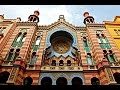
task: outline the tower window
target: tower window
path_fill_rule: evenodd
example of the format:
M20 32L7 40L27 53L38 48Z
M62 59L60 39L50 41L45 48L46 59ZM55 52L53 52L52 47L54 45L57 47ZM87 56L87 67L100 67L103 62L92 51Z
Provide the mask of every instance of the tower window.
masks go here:
M106 50L103 50L104 57L107 58L107 54L108 54Z
M31 16L29 20L32 21L33 20L33 16L32 18Z
M19 34L18 32L17 41L15 42L19 42L22 36L21 37L22 33L21 31Z
M35 45L39 45L40 41L40 36L37 36Z
M108 52L105 50L103 50L103 53L106 54Z
M96 30L96 34L103 34L102 30Z
M89 65L93 65L94 63L93 59L91 55L91 53L87 53L87 59L86 57L87 61L88 66Z
M36 56L36 52L34 52L33 51L32 56Z
M14 50L15 49L10 49L10 53L12 53Z
M21 32L19 32L18 35L18 37L23 33Z
M0 28L0 36L3 36L3 29Z
M59 66L63 66L65 64L63 62L65 61L61 60L59 62Z
M86 37L83 37L83 45L86 52L90 52L91 48L90 49L90 44Z
M4 30L5 32L6 27L0 27L0 35L3 34Z
M14 49L10 49L9 53L7 55L6 59L9 61L13 59L14 57Z
M117 60L117 59L115 55L112 51L113 50L109 50L109 54L108 58L109 56L109 61L112 62L118 61Z
M100 35L105 38L105 35L103 34Z
M103 50L104 54L103 52L105 58L110 62L115 62L117 59L115 55L114 53L113 55L112 49L111 51L110 49L108 54L106 50Z
M87 53L87 57L91 57L91 53Z
M112 50L109 50L109 53L112 54L113 53Z
M38 19L34 18L33 21L34 22Z
M20 49L16 49L15 56L14 57L14 61L19 55Z
M39 49L40 43L40 36L37 36L33 45L33 51L37 51Z
M101 42L100 38L97 38L98 42L101 43Z
M36 62L37 61L36 52L33 52L31 57L30 64L34 65Z
M69 60L67 60L67 66L71 66L71 61Z
M23 35L22 43L23 42L24 42L26 38L27 33L25 32Z
M27 32L24 32L24 36L27 35Z
M19 52L20 50L21 49L16 49L16 52Z
M56 61L54 60L52 60L52 64L50 65L55 66L56 66Z
M20 31L14 40L12 44L12 47L21 47L22 46L24 41L25 41L26 35L28 33L24 32L22 35L22 31L21 33Z
M97 37L97 39L99 43L101 48L104 49L110 49L111 47L111 46L108 40L104 35L102 32L103 31L98 30L100 31L96 31L97 35L96 33Z

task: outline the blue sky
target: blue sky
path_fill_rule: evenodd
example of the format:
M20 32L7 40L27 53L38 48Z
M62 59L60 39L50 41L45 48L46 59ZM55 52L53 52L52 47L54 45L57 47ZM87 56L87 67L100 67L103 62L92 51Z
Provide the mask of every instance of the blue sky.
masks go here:
M34 10L39 10L40 12L40 17L39 15L40 21L39 25L48 25L52 23L53 23L58 20L59 16L60 15L64 15L64 16L66 20L67 21L72 24L76 26L84 26L83 21L84 18L83 15L84 12L87 11L95 18L95 22L99 23L103 23L101 22L106 20L108 21L110 21L108 20L113 21L115 16L120 16L120 5L0 5L0 12L1 16L3 13L5 18L9 18L10 20L10 18L14 19L18 17L21 17L22 21L27 21L28 16L31 14L33 14Z

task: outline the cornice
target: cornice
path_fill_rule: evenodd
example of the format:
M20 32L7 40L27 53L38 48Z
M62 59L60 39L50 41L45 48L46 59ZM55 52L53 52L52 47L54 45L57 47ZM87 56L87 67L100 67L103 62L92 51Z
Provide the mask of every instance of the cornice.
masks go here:
M76 31L86 31L86 27L76 27Z
M75 26L69 23L64 20L62 21L58 20L58 21L53 23L50 25L48 25L48 30L52 29L53 28L57 27L61 25L63 25L70 28L74 30L76 29Z
M49 26L45 25L41 25L41 27L39 24L38 28L38 32L40 30L48 30L47 27Z
M35 22L17 22L17 26L37 26L39 25Z
M93 23L91 24L86 24L86 27L91 28L89 27L93 27L94 29L94 27L105 28L105 24Z

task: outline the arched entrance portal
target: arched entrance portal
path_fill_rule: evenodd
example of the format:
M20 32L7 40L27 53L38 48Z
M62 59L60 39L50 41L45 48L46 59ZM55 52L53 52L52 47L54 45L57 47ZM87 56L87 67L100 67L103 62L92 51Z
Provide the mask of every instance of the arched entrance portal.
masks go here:
M31 85L33 81L34 80L30 77L26 77L23 82L23 85Z
M49 77L44 77L43 79L42 77L41 84L41 85L46 86L52 85L52 79Z
M74 77L72 80L72 85L78 86L83 85L82 79L78 77Z
M56 82L56 85L58 85L62 86L67 85L67 79L63 77L59 77Z
M100 82L98 78L94 77L91 79L91 84L94 85L100 85Z
M113 74L114 78L118 85L119 83L120 85L120 73L117 72Z
M10 73L6 71L2 72L0 74L0 83L6 83L9 77Z

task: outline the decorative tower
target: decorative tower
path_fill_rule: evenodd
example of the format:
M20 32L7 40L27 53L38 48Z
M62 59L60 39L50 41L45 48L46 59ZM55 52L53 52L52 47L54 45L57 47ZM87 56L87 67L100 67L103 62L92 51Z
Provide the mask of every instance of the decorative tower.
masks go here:
M85 17L84 20L83 24L84 22L84 24L91 23L95 23L94 20L93 16L89 16L89 12L84 12L83 16Z
M40 13L38 13L40 12L36 10L35 12L34 10L34 14L29 16L28 19L28 21L33 22L37 22L38 24L39 20L39 17L38 17Z

